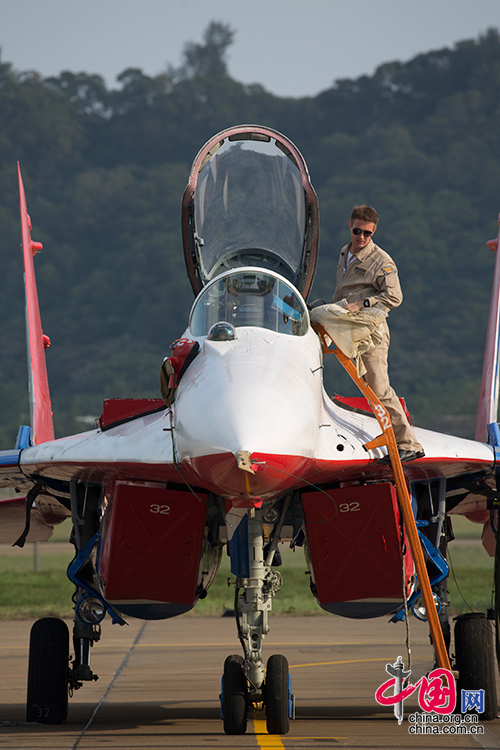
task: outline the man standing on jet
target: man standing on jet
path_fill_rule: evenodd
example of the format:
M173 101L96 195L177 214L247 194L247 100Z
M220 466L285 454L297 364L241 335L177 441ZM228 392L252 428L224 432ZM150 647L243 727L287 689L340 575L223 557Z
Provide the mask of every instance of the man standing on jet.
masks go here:
M370 206L362 205L353 207L349 223L351 241L341 249L337 271L337 283L332 302L336 303L343 299L347 302L345 309L352 314L362 309L377 306L386 311L401 305L403 297L395 263L389 255L374 243L372 238L377 228L379 217L376 211ZM387 321L381 323L382 341L363 355L362 359L367 371L364 377L365 381L372 389L389 413L402 462L412 461L423 456L424 451L408 422L406 415L396 394L389 381L388 370L388 353L390 337ZM389 457L385 456L380 462L389 464Z

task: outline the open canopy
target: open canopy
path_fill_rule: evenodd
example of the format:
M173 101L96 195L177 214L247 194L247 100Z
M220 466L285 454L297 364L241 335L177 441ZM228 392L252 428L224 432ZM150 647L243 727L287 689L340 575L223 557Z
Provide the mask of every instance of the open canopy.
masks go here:
M183 197L182 218L184 252L188 274L194 291L197 295L206 283L228 269L252 266L273 270L286 278L307 298L315 275L318 247L318 215L317 200L304 159L293 143L277 131L254 125L243 125L223 131L212 138L201 150L194 161L189 181Z

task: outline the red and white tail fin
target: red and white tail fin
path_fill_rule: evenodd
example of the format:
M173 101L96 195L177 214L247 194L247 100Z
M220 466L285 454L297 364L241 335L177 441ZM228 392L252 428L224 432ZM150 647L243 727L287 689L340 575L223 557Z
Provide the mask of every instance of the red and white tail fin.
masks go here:
M42 245L31 240L31 221L27 211L26 201L19 163L18 170L20 201L20 207L26 302L26 322L27 340L32 442L37 444L54 439L54 433L51 403L44 350L50 346L50 339L43 334L40 315L33 260L35 254L42 249Z
M486 441L488 437L488 425L497 421L499 392L499 351L500 319L500 254L499 250L500 238L500 229L497 238L486 243L488 247L496 253L496 257L490 306L480 394L477 415L475 439L482 442ZM498 222L500 227L500 214Z

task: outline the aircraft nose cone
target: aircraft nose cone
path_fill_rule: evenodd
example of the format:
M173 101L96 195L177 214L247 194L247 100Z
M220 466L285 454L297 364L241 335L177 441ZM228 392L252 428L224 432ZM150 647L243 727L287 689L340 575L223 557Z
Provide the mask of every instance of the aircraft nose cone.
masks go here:
M304 374L303 358L299 363L300 372L296 372L298 363L277 358L263 362L249 357L235 358L225 361L221 358L210 362L210 369L201 362L198 371L194 370L175 401L175 438L178 456L195 470L198 484L208 481L212 490L223 496L244 496L268 494L297 481L292 475L313 455L318 437L320 393L320 380Z
M181 454L194 455L202 451L208 453L227 451L234 455L240 451L274 453L284 453L294 455L311 455L316 442L319 422L319 398L316 403L303 383L287 374L280 378L262 380L262 373L241 368L237 378L233 368L230 377L196 380L180 394L175 407L175 429L178 450Z

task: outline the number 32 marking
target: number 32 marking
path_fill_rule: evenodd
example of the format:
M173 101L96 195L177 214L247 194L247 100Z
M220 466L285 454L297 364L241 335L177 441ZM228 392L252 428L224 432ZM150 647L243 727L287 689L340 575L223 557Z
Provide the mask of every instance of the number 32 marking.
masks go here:
M339 505L339 511L341 512L345 512L360 511L360 509L359 502L356 502L352 501L354 502L343 503Z
M152 504L150 506L150 512L156 514L168 515L170 512L170 506L166 505Z

